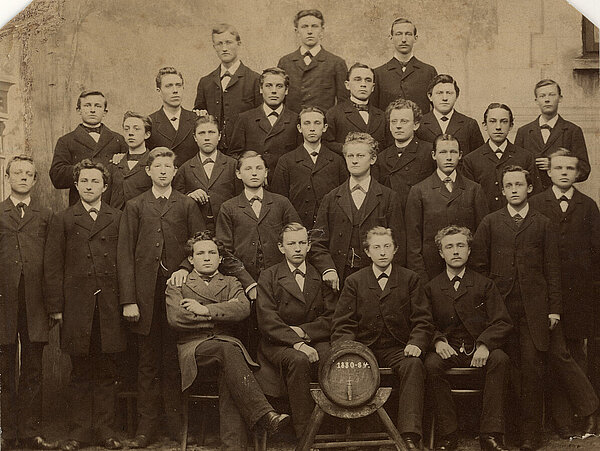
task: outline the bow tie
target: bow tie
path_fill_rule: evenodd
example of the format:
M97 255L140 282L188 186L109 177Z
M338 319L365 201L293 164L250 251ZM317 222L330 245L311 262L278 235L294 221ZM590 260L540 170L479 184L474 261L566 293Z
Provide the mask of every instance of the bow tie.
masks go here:
M449 121L449 118L447 116L443 116L439 119L443 122Z
M363 193L367 193L366 192L363 187L359 184L357 184L352 187L351 192L353 192L359 190L363 192Z
M384 272L380 274L377 278L378 281L385 278L389 278L388 274Z
M212 275L200 274L200 278L204 281L208 283L209 282L210 282L213 276Z
M301 275L299 276L305 277L305 273L299 269L298 268L293 271L294 276Z
M174 122L178 120L180 118L176 117L172 117L171 116L170 121Z
M258 196L255 196L250 199L249 200L250 205L253 205L255 201L262 203L262 199Z
M547 130L551 132L552 131L552 127L551 126L547 124L544 124L540 126L540 129L544 130L543 129Z
M231 78L232 77L231 72L230 74L227 70L226 72L222 74L220 78L221 78L222 81L225 77L227 77Z
M318 152L316 151L312 151L311 153L310 151L310 156L315 157L319 156L318 155Z
M273 117L277 118L279 117L279 113L277 111L273 110L266 116L270 117L271 116L275 116Z
M399 65L402 69L406 68L408 64L408 62L404 62L397 60L396 60Z
M24 215L25 209L27 205L23 202L19 202L16 206L16 207L21 215L22 218Z
M353 103L354 106L359 112L362 111L368 112L368 104L363 104Z
M215 163L213 162L215 161L210 158L206 158L203 162L202 160L202 165L206 165L211 163Z
M563 202L563 201L568 203L570 199L567 196L563 195L559 198L559 202Z
M85 131L89 133L96 133L100 134L101 132L101 125L97 127L90 127L83 124L81 124Z
M457 276L454 277L451 281L451 282L453 285L457 282L460 283L462 279L461 278L461 277L457 275Z

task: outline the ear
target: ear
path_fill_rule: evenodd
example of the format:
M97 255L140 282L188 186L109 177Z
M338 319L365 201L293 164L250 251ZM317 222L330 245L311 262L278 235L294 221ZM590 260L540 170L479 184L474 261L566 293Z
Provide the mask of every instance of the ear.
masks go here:
M309 240L307 247L307 252L310 251L311 247L311 243Z
M323 129L323 133L325 133L327 131L328 125L329 124L324 124Z
M431 156L434 161L436 160L435 155L435 151L432 151L431 154Z
M284 255L284 249L282 243L278 242L278 248L282 255L283 253Z
M239 170L237 168L235 172L237 179L240 179L241 181L241 174Z
M349 92L350 89L349 82L347 79L345 82L344 80L344 84L346 88Z
M297 129L299 133L302 133L300 124L297 124Z
M528 185L527 189L527 193L530 194L532 193L533 189L533 185L529 184L531 185Z
M147 131L146 133L145 131L144 138L146 140L151 136L151 132L150 131Z
M414 123L413 130L414 131L416 132L420 126L420 122L418 123Z
M444 257L443 253L441 249L438 249L438 252L441 258L444 259Z
M188 256L187 259L189 263L193 265L193 256Z
M107 190L108 186L107 184L104 184L102 192L103 192L103 193Z
M145 166L145 171L148 176L150 176L150 168L149 166Z

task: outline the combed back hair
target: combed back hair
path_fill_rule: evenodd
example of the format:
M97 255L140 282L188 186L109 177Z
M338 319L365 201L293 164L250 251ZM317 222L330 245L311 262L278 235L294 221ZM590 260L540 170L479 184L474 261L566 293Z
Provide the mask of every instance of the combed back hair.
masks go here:
M315 106L307 106L303 108L302 108L298 116L298 124L301 124L301 119L303 114L314 112L321 114L323 117L323 124L326 125L327 123L326 115L324 111L319 107Z
M123 126L124 124L126 119L131 118L137 118L142 120L144 126L145 132L151 132L152 128L152 121L150 117L136 112L131 111L127 111L124 115L123 120Z
M470 248L473 240L473 235L470 229L467 227L455 225L449 225L439 230L434 237L434 241L438 249L438 250L442 250L442 239L448 236L459 234L462 234L466 237L469 248Z
M73 176L76 183L78 182L81 171L85 169L96 169L100 171L102 175L103 180L105 187L109 182L110 178L110 174L107 168L103 164L99 162L95 162L89 159L83 159L74 166L73 171Z
M514 122L514 117L512 111L508 105L502 103L494 102L489 104L484 113L484 115L483 124L486 125L489 111L493 109L503 109L509 112L509 118L510 126L513 126Z
M510 165L503 168L501 178L501 184L503 187L505 173L506 174L510 172L520 172L524 174L526 179L527 185L532 185L532 178L530 172L520 166L516 165Z
M358 68L366 69L370 70L374 78L374 70L369 66L363 63L357 62L356 61L349 69L347 73L346 80L350 81L351 72L355 69L360 69Z
M370 149L370 153L372 157L376 157L379 149L379 144L370 134L362 132L349 132L346 137L343 147L343 152L344 156L348 145L354 143L364 143L368 145Z
M437 151L437 149L440 142L445 141L453 141L459 144L459 152L463 152L460 149L460 144L458 140L454 135L450 134L439 134L434 140L433 145L433 149L434 155Z
M307 16L312 16L320 20L321 22L321 26L325 26L323 15L321 11L316 9L309 9L305 10L301 10L295 15L294 20L294 27L297 28L300 19Z
M543 79L536 83L536 84L534 88L534 96L537 97L537 90L542 87L547 86L551 86L553 85L557 87L557 89L559 96L562 96L562 92L559 84L555 81L551 79Z
M414 123L420 123L422 116L422 111L420 107L414 102L410 100L402 98L399 98L389 103L385 111L386 118L389 124L391 113L394 110L411 109L413 112Z
M159 70L155 80L157 88L161 88L162 78L166 75L177 75L181 79L182 85L184 82L183 75L178 70L173 67L168 66L160 69Z
M222 257L224 253L224 247L223 243L214 236L214 233L209 230L197 231L191 238L189 238L185 244L185 249L187 256L193 256L193 248L195 243L202 241L211 241L215 243L217 247L220 256Z
M23 161L29 162L33 167L34 169L34 179L37 179L37 170L33 159L30 155L21 154L13 157L8 161L5 171L6 175L10 175L10 169L11 167L14 162Z
M105 112L107 109L107 101L106 97L101 91L95 90L85 90L80 93L80 94L77 100L76 109L80 111L81 105L81 100L89 96L95 96L93 95L102 96L104 99L104 106Z
M451 75L445 74L439 74L433 78L433 79L430 83L427 89L427 93L431 95L433 92L434 87L438 84L448 83L453 84L456 92L456 96L458 97L460 93L460 90L456 81Z
M550 162L550 166L551 164L552 158L561 156L566 157L576 158L577 160L576 168L579 170L579 158L568 149L563 147L559 147L553 151L548 155Z
M265 160L262 155L255 151L251 150L247 150L247 151L242 152L237 159L236 168L236 170L240 170L244 160L249 158L258 157L262 160L264 165L267 170L268 166Z
M284 83L286 88L289 87L290 82L289 77L286 72L282 69L277 67L269 67L271 68L264 69L259 78L259 84L262 88L262 86L267 75L278 75L283 77L284 79Z
M213 124L219 131L219 123L217 119L212 115L211 115L204 111L202 111L197 118L195 122L195 125L194 130L196 130L197 129L199 125L206 124Z
M390 33L390 35L393 35L393 31L395 24L408 23L412 25L413 25L414 33L415 37L417 34L417 29L413 22L411 20L404 18L398 18L394 20L391 26Z
M147 167L150 167L154 161L156 159L160 157L166 157L171 158L175 162L175 153L170 149L166 147L157 147L152 150L148 153Z
M279 244L283 243L283 241L284 233L289 232L293 232L297 231L306 230L307 231L307 235L308 237L308 232L305 226L297 222L293 222L286 224L282 229L279 235Z
M237 42L240 42L241 40L239 33L236 28L232 25L225 23L220 23L212 27L211 37L214 37L215 34L220 34L228 32L232 34L235 38Z
M393 232L391 228L387 228L382 226L376 226L368 230L362 243L363 245L363 249L368 249L370 242L371 237L376 236L391 236L395 249L397 246L396 241Z

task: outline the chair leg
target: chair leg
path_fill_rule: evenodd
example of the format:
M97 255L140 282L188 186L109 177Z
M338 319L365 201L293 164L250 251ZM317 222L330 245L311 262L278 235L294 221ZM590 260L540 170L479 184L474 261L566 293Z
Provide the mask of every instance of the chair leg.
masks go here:
M432 416L430 432L429 449L433 450L434 449L435 433L435 414L432 414Z
M379 416L386 429L389 436L394 442L397 450L402 451L406 451L406 447L402 438L399 432L387 413L383 407L376 409Z
M181 447L181 451L186 451L187 446L187 442L189 421L189 398L185 391L182 395L182 419L183 423L182 428Z

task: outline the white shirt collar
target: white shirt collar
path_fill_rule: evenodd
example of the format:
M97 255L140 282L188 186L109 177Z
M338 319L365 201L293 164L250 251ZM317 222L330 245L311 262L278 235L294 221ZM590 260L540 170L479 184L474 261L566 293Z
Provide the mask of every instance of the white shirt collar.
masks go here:
M99 213L101 206L101 199L99 199L96 203L92 204L90 204L82 200L81 201L82 204L86 211L90 212L90 209L95 208Z
M446 269L446 273L450 281L455 277L448 269L447 267ZM463 278L466 271L466 265L461 271L461 272L456 275L461 278Z
M455 169L450 175L448 175L444 174L439 168L435 170L438 176L442 182L449 176L453 183L456 181L457 173Z
M31 196L26 197L24 200L20 201L16 199L11 195L9 195L10 200L12 201L15 207L18 203L22 202L29 206L31 202Z
M399 62L403 62L399 57L397 53L398 52L394 52L394 58L398 60ZM414 53L411 52L411 53L408 59L406 59L406 63L407 63L414 57Z
M252 194L246 189L244 189L244 194L247 200L249 201L255 196L257 196L261 198L262 199L264 199L264 191L262 187L261 187L256 194Z
M320 44L318 44L313 47L314 48L308 49L306 46L302 45L300 47L300 51L301 55L304 55L307 51L311 53L312 57L315 57L320 52L322 48Z
M162 194L159 194L155 187L153 186L151 189L154 196L157 200L160 197L165 197L168 199L169 199L172 193L172 186L169 186L167 190Z
M392 268L392 263L390 263L387 268L383 271L382 271L374 264L372 264L372 270L374 274L376 279L383 273L387 274L388 278L390 277Z
M263 110L266 116L268 117L269 114L273 111L277 112L278 113L278 117L282 115L281 114L284 108L284 104L283 103L281 104L275 109L274 110L269 106L265 103L263 103Z
M309 153L309 157L311 152L315 152L319 153L321 149L321 143L319 143L316 149L309 148L306 144L305 142L303 145L303 146L305 150ZM311 157L312 159L312 156Z
M553 118L546 122L542 115L539 116L539 120L538 122L540 126L546 124L553 128L555 127L558 120L559 114L558 116L558 112Z
M361 182L357 182L351 175L349 179L349 183L350 191L356 184L360 185L363 189L365 193L368 192L369 187L370 185L371 177L370 175L362 181Z
M172 115L170 115L163 109L164 114L166 115L170 122L173 117L177 118L178 121L180 117L182 109L183 108L179 107L176 113Z
M231 65L228 69L222 64L220 66L220 76L222 77L225 72L227 72L232 75L234 75L240 66L241 62L239 59L236 62Z
M552 189L552 190L557 200L564 195L565 196L570 200L571 200L574 194L574 188L572 187L564 193L563 193L554 185L553 184Z
M286 260L287 263L289 268L292 273L297 269L298 269L304 273L306 276L306 270L307 266L306 265L306 261L303 261L297 268L292 264L288 261Z
M490 140L488 140L488 144L489 146L492 150L494 152L498 149L500 149L503 153L506 149L508 144L508 139L505 139L503 143L499 146L498 146L493 142Z
M216 160L216 155L218 151L216 148L212 153L207 155L204 153L200 151L199 154L202 163L203 162L207 159L210 158L211 158L213 162L213 164Z
M368 105L368 99L366 100L360 100L356 98L352 95L350 97L351 102L362 105Z
M507 209L509 213L510 216L513 217L517 214L519 214L523 219L527 216L529 209L529 205L528 202L522 210L518 212L509 204L507 204Z
M451 119L454 113L454 107L449 113L445 114L443 114L434 109L433 108L433 113L436 118L438 122L442 122L441 119L444 116L448 118L448 123L450 119Z

